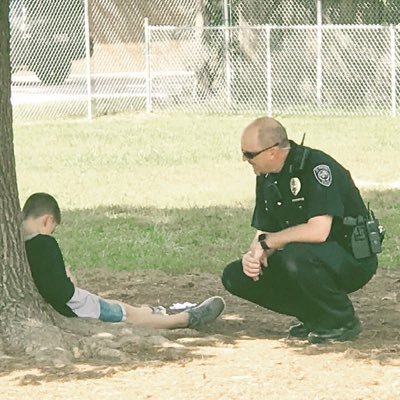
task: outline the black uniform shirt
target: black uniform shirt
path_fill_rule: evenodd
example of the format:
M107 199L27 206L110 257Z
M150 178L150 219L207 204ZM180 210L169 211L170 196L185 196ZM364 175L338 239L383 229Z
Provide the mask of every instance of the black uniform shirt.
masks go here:
M57 241L51 236L38 234L25 242L26 251L30 268L34 282L39 292L45 300L48 303L57 311L61 314L70 317L76 316L66 303L70 300L74 293L75 289L73 284L66 274L65 266L62 254Z
M329 215L333 217L333 223L328 240L336 240L341 241L343 237L343 230L342 219L347 216L367 215L367 210L359 192L347 170L330 156L321 151L302 146L290 141L291 147L282 169L279 173L256 176L256 203L252 220L252 226L257 229L269 232L274 232L307 222L310 218L321 215Z

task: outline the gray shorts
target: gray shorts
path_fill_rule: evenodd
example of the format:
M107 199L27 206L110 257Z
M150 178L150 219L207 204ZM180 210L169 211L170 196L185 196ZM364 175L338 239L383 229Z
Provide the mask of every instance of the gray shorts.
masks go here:
M88 318L97 319L106 322L120 322L126 320L126 312L123 304L106 300L85 290L76 287L74 294L67 304L76 315L81 318Z

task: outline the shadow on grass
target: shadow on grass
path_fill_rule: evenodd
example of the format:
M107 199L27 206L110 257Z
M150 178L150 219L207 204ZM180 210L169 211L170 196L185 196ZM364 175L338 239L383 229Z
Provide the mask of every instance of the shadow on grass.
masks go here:
M159 269L166 272L191 272L196 271L219 272L228 261L239 257L246 251L255 231L250 226L253 204L251 200L248 204L228 207L218 207L162 209L152 207L132 208L123 206L101 207L93 209L64 211L62 218L62 223L56 233L67 263L80 268L106 267L118 270L149 269ZM396 250L400 249L400 190L389 190L387 191L367 191L364 196L386 228L385 250L380 257L380 264L388 268L397 268L400 264L400 253Z

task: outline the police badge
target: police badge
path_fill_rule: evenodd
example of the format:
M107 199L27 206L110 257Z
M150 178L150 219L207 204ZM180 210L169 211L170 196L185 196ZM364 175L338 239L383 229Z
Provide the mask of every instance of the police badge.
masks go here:
M292 177L290 181L290 188L293 195L296 196L300 192L301 188L301 182L299 178L297 177Z
M317 166L313 169L314 175L318 182L322 185L328 187L331 185L332 181L332 174L329 166L321 164Z

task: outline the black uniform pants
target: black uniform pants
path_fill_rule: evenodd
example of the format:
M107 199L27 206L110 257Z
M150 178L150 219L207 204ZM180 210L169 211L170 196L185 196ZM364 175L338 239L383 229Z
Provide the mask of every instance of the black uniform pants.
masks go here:
M284 249L276 251L268 258L268 266L264 268L259 280L255 282L244 274L241 260L234 261L225 268L222 277L222 283L229 292L237 296L279 313L295 316L301 321L323 328L331 329L342 326L354 318L354 308L347 294L358 290L370 280L376 271L377 259L376 255L358 260L336 242L329 241L320 244L298 243L287 244Z

